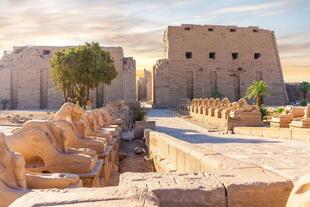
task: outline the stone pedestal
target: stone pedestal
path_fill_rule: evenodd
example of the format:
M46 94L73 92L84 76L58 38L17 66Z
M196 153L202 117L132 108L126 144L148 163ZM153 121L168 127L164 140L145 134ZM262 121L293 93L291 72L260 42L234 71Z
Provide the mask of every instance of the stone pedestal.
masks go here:
M83 183L83 187L100 187L100 173L103 166L104 161L102 160L98 160L95 167L90 173L78 174Z

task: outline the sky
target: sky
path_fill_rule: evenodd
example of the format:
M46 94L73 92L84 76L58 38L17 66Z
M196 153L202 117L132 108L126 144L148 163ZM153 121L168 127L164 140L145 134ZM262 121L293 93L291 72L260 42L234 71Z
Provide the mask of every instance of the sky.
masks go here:
M45 45L54 46L77 45L87 42L98 42L104 46L122 46L126 56L132 56L137 60L137 70L147 69L151 70L157 59L164 57L163 41L163 34L168 25L195 24L254 26L275 31L277 39L285 81L289 82L306 80L310 81L310 0L186 0L82 0L0 0L0 52L11 50L13 46L34 45Z

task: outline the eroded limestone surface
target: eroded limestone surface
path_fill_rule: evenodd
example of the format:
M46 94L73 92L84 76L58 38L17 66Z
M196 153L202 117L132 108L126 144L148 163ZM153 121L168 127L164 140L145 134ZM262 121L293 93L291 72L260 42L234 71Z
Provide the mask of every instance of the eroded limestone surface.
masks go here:
M226 200L225 193L225 189L215 176L209 173L123 173L120 177L120 186L123 187L133 186L142 187L146 187L152 191L153 191L160 201L160 206L179 207L198 207L202 206L207 207L225 207Z
M83 188L60 190L53 189L47 190L37 191L31 192L18 199L9 206L14 207L18 207L22 206L24 207L47 206L55 206L78 207L86 207L90 206L95 207L119 207L123 206L130 207L159 207L159 202L156 196L146 188L134 188L136 187L129 188L109 187L104 188Z

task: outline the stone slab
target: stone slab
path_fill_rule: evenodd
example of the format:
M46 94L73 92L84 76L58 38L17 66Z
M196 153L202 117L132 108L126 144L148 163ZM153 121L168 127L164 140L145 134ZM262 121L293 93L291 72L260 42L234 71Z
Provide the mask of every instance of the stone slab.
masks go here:
M277 174L265 169L261 168L248 168L244 169L236 169L213 171L213 172L219 180L225 187L227 191L228 207L250 207L283 207L285 206L290 193L293 187L293 183L289 180Z
M123 206L130 207L159 207L159 202L155 195L146 188L138 188L134 187L130 188L110 187L104 188L81 188L60 190L54 189L44 190L38 191L34 191L27 194L18 199L9 206L14 207L18 207L53 206L78 207L86 207L90 206L95 207L119 207Z
M225 189L215 176L211 174L205 173L127 173L120 174L120 187L145 187L151 190L158 198L160 202L160 206L179 207L225 207L226 203L225 193Z

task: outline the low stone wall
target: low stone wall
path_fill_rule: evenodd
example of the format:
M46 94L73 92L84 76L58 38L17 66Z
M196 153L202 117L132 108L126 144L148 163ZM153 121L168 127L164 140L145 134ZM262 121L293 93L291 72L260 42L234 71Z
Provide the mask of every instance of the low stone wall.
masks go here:
M226 206L237 206L241 207L245 206L284 207L293 185L291 181L277 174L254 164L244 162L227 157L206 147L202 147L186 142L177 139L171 136L151 130L145 130L145 136L147 140L147 145L150 156L153 158L155 167L157 171L162 173L173 172L207 172L215 176L225 189L225 197L227 204Z
M301 140L310 141L310 129L306 129L288 128L277 128L257 127L237 127L234 129L234 133L242 135L256 136L257 137L276 138L286 139Z

